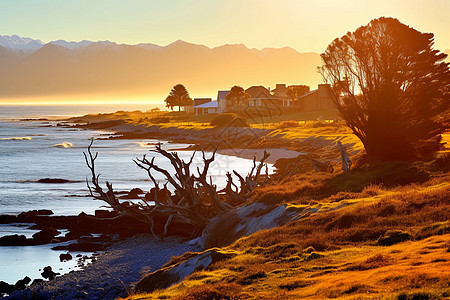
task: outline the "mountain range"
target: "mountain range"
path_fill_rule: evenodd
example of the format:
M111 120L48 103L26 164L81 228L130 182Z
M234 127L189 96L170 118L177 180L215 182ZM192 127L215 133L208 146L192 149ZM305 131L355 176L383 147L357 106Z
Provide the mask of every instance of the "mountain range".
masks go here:
M39 40L14 36L0 36L0 98L4 99L46 97L109 98L142 98L154 100L163 100L173 86L180 83L185 85L192 97L215 97L218 90L230 89L234 85L239 85L245 88L255 84L274 88L276 83L297 84L307 84L313 89L322 81L316 69L321 63L319 53L300 53L290 47L280 48L249 49L243 44L225 45L213 48L178 40L166 46L144 43L134 45L120 44L108 41L89 41L73 42L60 40L44 43Z
M21 98L49 96L78 96L128 98L140 97L155 100L164 99L174 85L180 83L185 85L192 97L215 97L218 90L230 89L234 84L246 87L253 85L263 85L267 87L274 87L276 83L299 84L306 84L314 88L322 81L316 69L320 62L319 53L300 53L290 47L280 48L250 49L241 44L228 45L212 48L179 40L166 46L144 43L133 45L119 44L108 41L94 42L90 41L72 42L61 40L44 43L39 40L14 36L0 36L0 98Z

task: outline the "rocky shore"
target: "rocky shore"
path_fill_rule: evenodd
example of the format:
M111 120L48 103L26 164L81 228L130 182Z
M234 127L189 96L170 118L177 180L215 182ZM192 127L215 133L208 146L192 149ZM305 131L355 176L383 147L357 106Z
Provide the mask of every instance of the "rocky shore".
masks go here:
M81 271L72 272L63 276L56 277L56 279L32 285L26 289L12 292L10 296L3 298L7 299L101 299L114 299L128 296L144 273L150 272L158 269L170 260L172 256L177 256L189 251L198 251L198 247L192 246L178 238L168 238L164 241L158 241L148 235L138 235L114 243L105 250L93 263L89 264Z

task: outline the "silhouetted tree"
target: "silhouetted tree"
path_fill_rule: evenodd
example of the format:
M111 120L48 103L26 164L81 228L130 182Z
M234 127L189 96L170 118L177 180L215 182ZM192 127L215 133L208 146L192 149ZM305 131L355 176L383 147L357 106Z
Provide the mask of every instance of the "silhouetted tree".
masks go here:
M297 102L299 98L299 97L304 95L310 92L310 87L305 85L295 85L293 86L289 86L286 90L285 94L294 104L296 100Z
M360 27L355 31L334 40L321 55L323 63L320 71L325 81L334 85L332 90L335 103L341 115L356 136L362 141L371 162L382 161L430 159L442 146L441 134L445 129L438 115L449 109L450 95L450 75L449 64L444 62L446 55L433 48L434 38L432 33L422 33L400 22L396 19L383 17L371 21L368 25Z
M172 111L174 106L178 106L180 111L182 106L192 105L193 103L192 99L191 99L187 90L182 84L178 84L173 87L168 96L165 100L166 106L167 107L169 107Z
M251 96L247 93L245 91L242 87L238 86L233 86L228 94L225 96L226 100L231 102L231 107L236 108L241 105L243 101L248 100Z

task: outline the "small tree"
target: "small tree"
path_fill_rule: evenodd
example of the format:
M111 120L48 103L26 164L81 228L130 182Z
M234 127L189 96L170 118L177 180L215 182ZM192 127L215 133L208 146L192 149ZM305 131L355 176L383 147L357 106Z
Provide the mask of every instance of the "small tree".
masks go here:
M319 69L325 82L332 84L334 101L341 115L356 136L362 141L370 161L384 161L429 159L442 147L441 134L445 129L438 117L449 108L450 96L450 75L449 64L444 62L446 55L433 48L433 33L422 33L400 22L396 19L383 17L371 21L368 25L359 27L355 32L350 32L340 38L335 39L321 56L324 65Z
M244 101L249 99L250 95L247 93L245 91L242 87L238 86L233 86L230 91L225 97L225 99L231 103L231 105L226 105L235 109L241 105Z
M180 112L182 106L192 105L193 103L192 99L191 99L187 90L182 84L178 84L173 87L168 96L165 100L166 106L167 107L169 107L172 111L174 106L178 106Z

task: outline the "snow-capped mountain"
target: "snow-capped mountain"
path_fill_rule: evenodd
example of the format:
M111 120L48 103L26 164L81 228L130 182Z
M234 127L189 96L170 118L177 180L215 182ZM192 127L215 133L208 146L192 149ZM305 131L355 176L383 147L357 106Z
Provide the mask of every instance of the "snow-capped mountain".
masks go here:
M321 79L315 68L321 63L319 53L300 53L291 48L282 48L250 49L242 44L225 45L212 48L179 40L164 46L147 43L134 45L120 44L109 41L83 41L77 42L58 40L45 44L41 41L15 36L0 36L0 97L29 97L51 95L96 95L120 97L135 95L157 98L165 97L173 84L182 83L195 95L200 93L214 97L217 90L230 88L234 85L248 86L255 85L273 86L277 83L298 84L306 84L314 88Z
M9 36L7 35L3 35L5 36L0 35L0 46L16 50L20 50L26 52L33 52L41 48L44 44L42 41L35 39L20 37L16 35Z
M95 42L84 40L80 42L70 41L61 40L51 41L50 43L61 46L67 48L71 50L79 48L88 46Z

